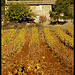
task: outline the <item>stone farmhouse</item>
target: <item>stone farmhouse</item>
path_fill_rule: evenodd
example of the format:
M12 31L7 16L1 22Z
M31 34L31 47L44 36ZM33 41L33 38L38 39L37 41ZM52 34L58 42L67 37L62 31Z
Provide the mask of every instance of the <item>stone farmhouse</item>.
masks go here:
M46 19L49 20L50 20L50 16L49 11L52 11L52 5L54 5L56 1L57 0L47 0L33 1L11 1L5 0L5 6L7 7L8 4L13 3L19 3L17 2L21 3L25 3L23 4L27 3L35 14L37 14L36 19L35 17L35 22L39 22L40 20L40 16L46 16Z

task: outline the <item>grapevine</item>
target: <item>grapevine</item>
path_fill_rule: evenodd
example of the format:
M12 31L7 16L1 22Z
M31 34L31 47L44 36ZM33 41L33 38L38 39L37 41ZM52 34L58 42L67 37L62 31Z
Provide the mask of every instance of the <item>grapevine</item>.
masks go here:
M35 28L33 28L32 31L32 36L29 46L34 43L37 43L35 44L39 45L38 34L38 30Z
M55 28L55 32L56 34L60 39L60 40L68 46L72 47L73 49L74 46L74 42L73 44L74 38L72 38L72 37L68 35L63 31L59 28Z
M3 36L2 37L2 43L1 41L2 45L3 46L4 46L8 43L9 43L10 40L14 37L16 30L15 29L11 29Z
M73 28L69 27L67 27L66 31L70 36L74 37L74 32Z
M66 64L67 66L69 66L69 64L72 64L72 59L71 59L72 52L70 50L66 49L66 47L63 44L59 44L59 41L57 40L52 36L51 32L49 31L49 28L44 28L45 39L46 39L46 41L49 47L51 48L51 50L53 50L54 51L54 53L57 53L60 58L60 59L62 58L64 61L66 60L67 61L69 62L69 64ZM68 53L65 52L68 50L68 52L71 52L70 56ZM68 58L68 60L65 59L65 57ZM69 57L66 57L69 56ZM60 35L58 34L58 35ZM65 55L63 56L63 55ZM66 56L64 57L64 56Z

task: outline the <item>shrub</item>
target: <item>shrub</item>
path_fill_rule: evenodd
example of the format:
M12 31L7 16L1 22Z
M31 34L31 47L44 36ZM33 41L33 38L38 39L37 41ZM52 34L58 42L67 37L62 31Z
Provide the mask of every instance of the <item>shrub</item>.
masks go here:
M4 15L5 13L5 6L1 6L1 15Z
M6 19L10 21L14 21L19 22L28 21L28 23L30 19L31 21L35 16L35 15L27 4L24 5L23 3L19 4L19 3L15 4L10 4L8 5L9 9L7 10L8 12L6 15Z
M5 4L5 0L1 0L1 6L4 6Z
M42 23L46 22L46 16L40 16L40 20Z

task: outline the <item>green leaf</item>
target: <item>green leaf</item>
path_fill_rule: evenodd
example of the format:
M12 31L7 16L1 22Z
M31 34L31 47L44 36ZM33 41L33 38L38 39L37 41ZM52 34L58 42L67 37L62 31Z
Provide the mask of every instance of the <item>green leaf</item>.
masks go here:
M9 18L10 21L23 21L27 19L29 19L29 20L34 18L30 18L36 15L31 11L30 7L26 4L24 5L23 3L19 4L20 3L14 4L12 4L12 3L8 5L9 9L8 10L8 14L5 15L9 17L6 18Z

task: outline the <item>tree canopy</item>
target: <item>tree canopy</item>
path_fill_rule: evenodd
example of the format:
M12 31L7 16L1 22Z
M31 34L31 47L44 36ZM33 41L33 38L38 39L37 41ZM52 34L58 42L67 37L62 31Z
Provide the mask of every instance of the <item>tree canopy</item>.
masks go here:
M72 1L70 0L57 0L55 4L54 6L53 4L53 12L51 11L49 12L51 17L53 17L55 19L60 19L58 18L66 19L73 18L72 12L70 8L70 6L73 2L73 0ZM65 15L62 16L59 14L63 13Z
M5 0L1 0L1 6L5 5Z
M6 11L8 11L8 13L6 13L6 20L19 22L28 21L29 23L30 20L34 20L32 19L36 16L35 15L30 8L29 5L21 3L20 5L20 3L14 4L11 3L11 5L10 3L8 7L10 8Z
M74 4L74 0L69 0L70 2L70 4Z

